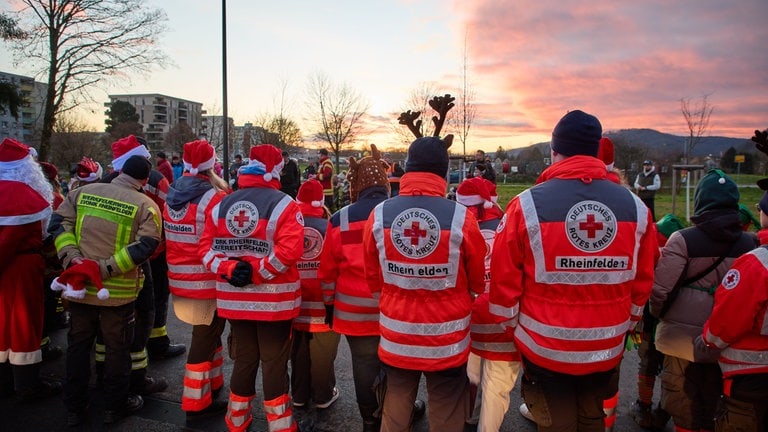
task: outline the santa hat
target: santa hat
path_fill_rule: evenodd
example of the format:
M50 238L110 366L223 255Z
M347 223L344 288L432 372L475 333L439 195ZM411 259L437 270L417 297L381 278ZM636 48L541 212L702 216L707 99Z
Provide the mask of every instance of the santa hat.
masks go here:
M484 178L480 177L481 178L486 182L486 185L488 189L491 200L494 204L498 202L498 196L496 184Z
M97 181L103 176L103 168L99 163L88 157L83 157L77 165L76 172L76 176L80 181L89 183Z
M19 167L27 157L31 158L30 147L15 140L10 138L5 138L0 145L0 169L5 170L13 169Z
M614 167L615 158L614 153L614 144L610 139L606 137L601 137L599 143L599 147L597 157L605 163L607 171L612 171Z
M58 170L56 166L48 162L39 162L45 176L50 182L55 182L58 175Z
M185 143L183 149L183 157L184 169L190 172L190 174L195 175L202 171L208 170L213 168L216 159L214 149L208 141L204 140L197 140L191 142Z
M490 191L485 179L474 177L464 180L458 187L456 193L456 198L459 203L468 207L482 204L484 208L491 208L494 204L491 198Z
M323 185L318 181L313 179L304 182L299 188L296 200L297 202L311 205L313 207L320 208L324 203Z
M151 156L143 138L138 138L133 135L129 135L128 137L122 138L114 142L111 147L113 155L112 166L115 171L121 171L126 160L132 156L136 155L145 156L148 160Z
M84 259L82 262L71 266L67 269L58 277L53 280L50 288L54 291L62 291L62 297L72 299L84 299L86 292L85 285L90 282L98 289L97 296L100 300L105 300L109 298L109 290L104 289L98 262L90 259Z
M281 171L284 165L284 160L280 150L274 146L269 144L253 146L250 151L250 161L248 165L242 168L241 174L259 175L263 175L264 180L268 182L274 179L279 180Z

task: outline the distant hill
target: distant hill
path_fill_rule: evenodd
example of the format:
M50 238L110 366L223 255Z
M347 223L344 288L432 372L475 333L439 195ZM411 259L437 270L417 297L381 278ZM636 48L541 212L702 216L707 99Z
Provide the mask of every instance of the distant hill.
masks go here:
M688 137L669 134L650 129L624 129L616 131L609 131L604 134L610 138L620 147L628 146L646 149L657 158L683 153ZM712 136L702 137L700 141L694 148L691 157L697 157L711 155L718 157L732 146L740 153L756 153L753 143L748 138L736 138ZM548 152L549 141L532 145L527 147L509 150L508 154L515 155L535 147L544 152Z

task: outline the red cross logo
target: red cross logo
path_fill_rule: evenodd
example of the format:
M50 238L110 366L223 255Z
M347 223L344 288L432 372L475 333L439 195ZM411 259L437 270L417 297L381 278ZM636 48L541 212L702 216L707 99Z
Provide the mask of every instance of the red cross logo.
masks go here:
M595 238L595 232L603 229L603 222L596 222L594 214L589 214L586 219L588 221L579 223L579 229L582 230L587 231L587 238Z
M238 228L243 228L244 225L250 221L250 217L245 215L245 210L240 210L239 214L233 218L238 224Z
M735 281L735 273L728 273L726 276L726 284L730 285L734 283Z
M420 225L418 221L413 221L410 229L405 229L403 234L407 237L410 237L411 241L411 245L416 246L419 242L419 238L426 237L426 230L419 229Z

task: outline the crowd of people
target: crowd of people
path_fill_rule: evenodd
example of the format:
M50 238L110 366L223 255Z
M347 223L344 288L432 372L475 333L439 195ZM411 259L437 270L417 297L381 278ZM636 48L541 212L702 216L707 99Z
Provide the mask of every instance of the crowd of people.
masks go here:
M7 138L0 145L0 192L18 198L0 203L0 392L30 401L63 393L69 427L80 425L88 419L89 381L93 372L104 395L104 423L112 423L143 408L143 395L165 390L168 378L183 380L181 407L190 423L203 416L222 415L230 431L247 431L253 420L254 399L260 390L269 431L297 431L294 409L328 409L340 396L334 364L342 335L350 349L355 394L363 431L409 431L413 420L426 411L431 431L499 431L518 378L524 402L519 411L542 431L596 432L611 429L616 419L619 369L625 351L639 344L638 396L630 415L644 428L663 429L670 418L676 431L765 431L768 408L768 254L768 230L748 233L739 217L739 187L721 170L710 169L696 186L691 227L655 222L652 192L658 183L651 163L635 182L636 195L614 163L614 150L597 117L576 109L562 117L551 134L552 165L542 172L534 186L515 196L504 211L498 202L493 170L479 151L470 177L459 184L453 201L445 198L451 136L418 137L410 144L404 166L393 166L373 144L367 157L348 159L348 203L334 202L334 167L324 149L317 167L302 183L297 163L271 144L252 146L245 163L239 155L232 186L219 176L214 148L204 139L185 143L181 160L168 161L160 152L155 169L144 139L131 135L113 143L112 173L84 156L66 198L61 193L55 167L35 160L31 147ZM64 384L40 377L46 296L58 291L69 315ZM149 377L147 362L187 354L184 377ZM190 347L172 343L165 326L170 300L175 316L192 327ZM768 226L768 191L758 206L761 226ZM768 132L755 131L756 148L768 153ZM659 406L652 406L655 377L662 381ZM421 377L426 380L427 404L416 398ZM232 360L231 376L221 371ZM222 338L229 326L227 349ZM758 185L768 190L768 178Z

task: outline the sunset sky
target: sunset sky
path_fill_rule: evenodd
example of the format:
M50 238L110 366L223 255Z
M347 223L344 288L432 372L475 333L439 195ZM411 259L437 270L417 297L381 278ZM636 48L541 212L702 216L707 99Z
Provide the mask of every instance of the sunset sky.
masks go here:
M470 133L467 151L520 147L547 140L557 120L570 109L581 109L599 117L605 131L627 128L651 128L681 136L689 133L680 110L680 98L690 98L696 103L706 94L714 107L709 135L749 138L755 128L768 128L768 24L768 2L764 0L635 0L591 1L569 0L500 0L282 1L231 0L227 2L229 115L239 124L253 120L257 115L276 112L282 82L286 83L290 115L308 136L312 133L303 117L308 76L323 71L335 82L349 84L370 102L367 135L360 138L359 144L372 142L384 147L400 144L392 128L413 92L426 82L442 93L456 93L461 84L466 40L467 74L478 110ZM83 114L95 127L103 128L103 103L110 93L159 93L203 103L209 114L221 113L221 1L154 0L147 3L166 10L169 30L161 43L175 66L152 72L149 79L135 78L131 83L93 93L101 102L90 109L96 114ZM0 42L0 71L29 74L29 65L14 65L5 46ZM16 0L3 0L0 9L11 10Z

